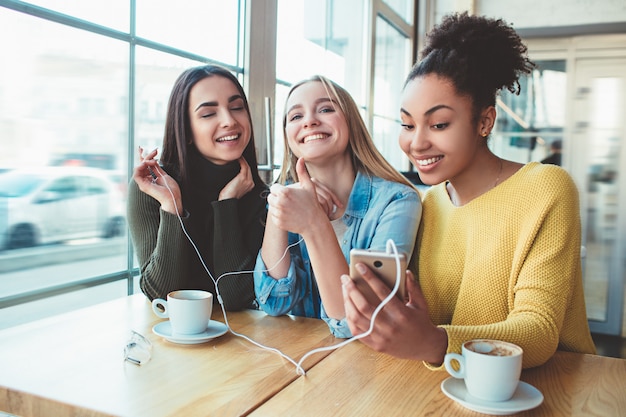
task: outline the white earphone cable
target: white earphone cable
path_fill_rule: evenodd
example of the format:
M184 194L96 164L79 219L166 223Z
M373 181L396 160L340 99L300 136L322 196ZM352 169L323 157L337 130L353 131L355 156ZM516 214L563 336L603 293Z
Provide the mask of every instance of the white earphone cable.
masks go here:
M390 294L377 306L372 315L369 328L366 332L356 335L337 344L329 346L314 349L304 354L298 362L293 359L276 348L269 347L253 340L247 336L239 333L233 330L229 323L223 301L219 292L218 283L220 279L226 276L248 273L254 273L254 271L249 271L227 272L215 279L206 265L197 247L185 228L174 194L164 178L164 185L168 190L173 200L177 217L182 228L183 232L191 244L203 267L208 275L214 283L216 292L216 297L220 305L225 323L229 331L234 335L243 338L258 347L276 353L293 364L298 375L306 375L302 365L306 358L316 353L337 349L346 345L356 340L369 336L373 331L375 319L384 306L388 303L397 292L400 284L400 278L402 273L400 260L395 243L389 238L386 249L387 253L394 254L396 262L396 277L395 284ZM282 257L273 266L263 272L268 272L281 262L288 253L290 248L299 244L304 239L300 238L298 242L288 245ZM155 167L163 177L165 175L157 164Z

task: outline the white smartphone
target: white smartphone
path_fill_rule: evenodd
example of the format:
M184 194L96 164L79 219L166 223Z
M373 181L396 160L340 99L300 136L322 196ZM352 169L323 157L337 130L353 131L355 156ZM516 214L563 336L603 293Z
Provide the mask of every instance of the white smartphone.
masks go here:
M355 268L356 263L362 263L366 265L391 289L396 285L397 275L396 258L394 254L381 251L366 249L352 249L350 252L350 276L367 299L374 305L378 305L381 301L371 288ZM401 300L406 301L407 297L406 292L406 272L407 262L405 254L399 252L400 268L400 282L398 290L396 294Z

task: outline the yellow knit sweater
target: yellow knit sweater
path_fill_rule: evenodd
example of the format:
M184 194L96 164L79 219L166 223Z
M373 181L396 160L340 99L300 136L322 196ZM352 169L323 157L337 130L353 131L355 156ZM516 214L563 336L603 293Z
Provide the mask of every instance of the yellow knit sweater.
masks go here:
M411 267L418 278L428 304L431 321L448 332L448 352L460 352L463 341L478 338L502 339L517 344L524 349L523 366L527 368L544 364L557 349L585 353L596 353L587 322L582 282L581 259L581 231L578 194L575 184L565 170L557 166L530 163L493 189L461 207L455 207L451 202L444 183L433 187L424 195L423 214Z

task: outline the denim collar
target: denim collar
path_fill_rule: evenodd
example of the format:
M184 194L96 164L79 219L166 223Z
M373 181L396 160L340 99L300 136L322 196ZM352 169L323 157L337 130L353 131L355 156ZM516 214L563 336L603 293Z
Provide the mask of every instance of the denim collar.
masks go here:
M372 185L373 177L366 173L359 171L357 174L352 190L350 194L347 207L344 216L350 216L358 218L364 218L368 210L371 199L371 196L373 189Z

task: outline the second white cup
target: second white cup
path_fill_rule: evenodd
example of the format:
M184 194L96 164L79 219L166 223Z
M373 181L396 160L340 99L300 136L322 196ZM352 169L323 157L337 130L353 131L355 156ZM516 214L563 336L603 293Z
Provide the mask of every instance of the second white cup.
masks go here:
M453 377L464 379L467 391L471 395L477 398L488 401L506 401L512 397L519 383L522 367L522 359L523 351L521 347L505 341L480 339L465 342L462 346L462 354L450 353L445 355L444 364L446 369Z
M177 290L169 293L166 300L159 298L152 300L152 306L153 312L158 316L164 318L169 318L172 330L172 333L184 335L196 334L204 332L207 328L212 312L213 300L213 296L210 292L201 290Z

